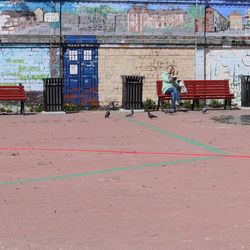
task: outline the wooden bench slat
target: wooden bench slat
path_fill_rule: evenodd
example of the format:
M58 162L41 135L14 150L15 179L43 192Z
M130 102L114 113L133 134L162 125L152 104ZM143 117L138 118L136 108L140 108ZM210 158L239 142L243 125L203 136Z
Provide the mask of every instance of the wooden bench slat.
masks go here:
M10 92L12 91L8 92L1 92L1 89L0 91L1 95L16 95L17 94L25 96L26 95L22 92Z
M12 97L10 96L17 97L27 97L21 94L16 94L12 95L14 94L6 95L2 95L0 92L0 96L4 97L2 98L7 97Z
M0 100L23 100L21 101L27 100L27 98L19 97L9 97L1 98L0 96Z
M7 91L9 92L3 91L3 93L0 89L0 94L3 95L16 95L16 94L25 96L26 95L22 92L18 91Z
M27 97L22 94L14 94L4 95L6 94L2 95L0 92L0 98L18 98L27 99Z
M3 93L13 93L18 92L23 93L23 92L22 88L21 90L15 89L1 89L0 87L0 92Z

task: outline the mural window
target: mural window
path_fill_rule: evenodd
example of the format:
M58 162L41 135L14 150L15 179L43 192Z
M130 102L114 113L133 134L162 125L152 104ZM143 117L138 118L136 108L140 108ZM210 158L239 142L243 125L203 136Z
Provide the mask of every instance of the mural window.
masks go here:
M78 55L77 50L70 50L69 53L69 60L72 61L78 60Z
M78 74L78 65L74 64L71 64L70 67L69 72L71 75L75 75Z
M92 60L92 50L84 50L84 60Z

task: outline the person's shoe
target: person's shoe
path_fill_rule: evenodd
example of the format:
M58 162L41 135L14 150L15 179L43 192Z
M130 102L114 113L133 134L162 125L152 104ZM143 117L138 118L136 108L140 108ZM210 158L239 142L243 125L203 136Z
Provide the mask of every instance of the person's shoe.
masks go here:
M173 114L175 111L175 109L170 109L169 112L171 114Z

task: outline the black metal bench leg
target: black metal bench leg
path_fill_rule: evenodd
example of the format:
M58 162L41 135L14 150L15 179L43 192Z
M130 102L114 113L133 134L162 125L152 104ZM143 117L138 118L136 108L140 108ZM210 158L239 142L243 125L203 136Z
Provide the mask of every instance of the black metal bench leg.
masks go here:
M224 102L224 110L226 110L227 103L227 99L225 99Z
M161 110L163 113L164 101L164 100L161 100Z
M195 100L193 100L192 103L192 108L190 109L194 110Z
M157 111L159 110L160 104L160 100L161 102L160 98L158 98Z
M24 107L24 101L21 101L21 105L20 114L24 114L23 115L25 114Z

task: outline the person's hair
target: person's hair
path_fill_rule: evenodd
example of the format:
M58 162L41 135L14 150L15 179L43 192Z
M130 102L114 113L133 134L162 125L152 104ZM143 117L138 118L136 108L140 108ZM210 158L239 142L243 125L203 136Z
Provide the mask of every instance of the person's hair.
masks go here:
M171 69L170 73L171 71L171 73L176 71L175 70L175 69L173 65L168 65L167 67L167 71L170 67Z

